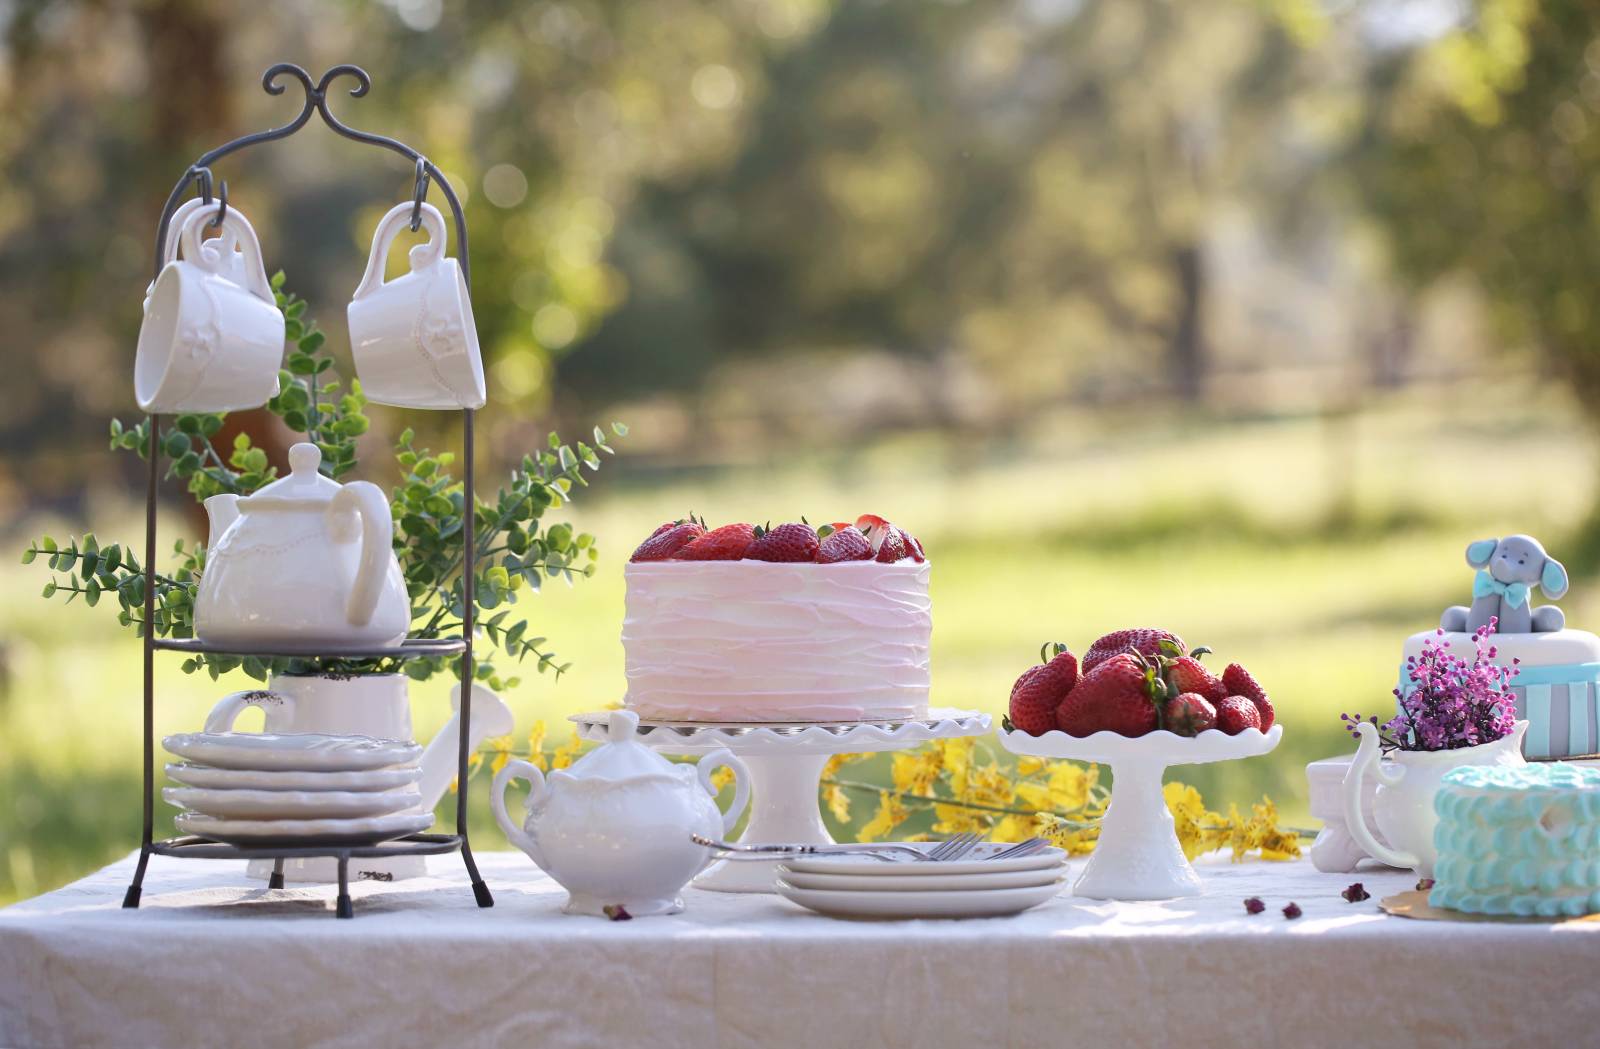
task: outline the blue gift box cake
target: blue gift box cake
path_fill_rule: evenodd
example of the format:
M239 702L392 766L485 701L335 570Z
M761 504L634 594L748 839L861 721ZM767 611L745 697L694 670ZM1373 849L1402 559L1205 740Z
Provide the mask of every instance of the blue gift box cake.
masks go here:
M1553 605L1534 607L1532 598L1536 588L1553 600L1565 595L1568 583L1566 570L1530 536L1516 535L1472 543L1467 549L1467 563L1475 569L1472 605L1449 607L1441 618L1440 630L1415 634L1406 640L1400 672L1400 690L1410 692L1408 660L1421 655L1424 641L1445 642L1452 654L1471 661L1475 652L1471 634L1496 618L1494 662L1510 666L1515 660L1519 672L1511 683L1518 719L1529 721L1523 752L1529 760L1547 760L1600 754L1600 637L1585 631L1566 629L1564 613Z

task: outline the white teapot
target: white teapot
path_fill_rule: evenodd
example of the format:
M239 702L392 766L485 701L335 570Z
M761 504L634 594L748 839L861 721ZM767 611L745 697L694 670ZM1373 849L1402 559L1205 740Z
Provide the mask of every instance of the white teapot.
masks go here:
M289 450L291 473L249 496L217 495L204 501L210 524L207 556L195 603L195 633L203 641L260 648L323 649L345 645L391 646L404 638L410 622L410 604L401 570L392 548L393 522L387 496L374 484L359 481L341 484L318 473L322 453L314 444L298 443Z
M691 834L719 837L731 832L749 802L749 777L743 763L724 748L711 752L695 765L672 763L636 740L637 714L615 710L608 719L608 741L567 768L545 775L526 761L512 760L496 776L490 794L492 809L507 838L569 892L565 913L603 915L607 906L620 905L633 917L676 913L684 907L679 891L710 862L710 850L691 841ZM524 778L533 786L526 803L524 826L518 827L506 812L505 790L513 778ZM710 775L721 765L736 773L736 795L727 814L719 811Z

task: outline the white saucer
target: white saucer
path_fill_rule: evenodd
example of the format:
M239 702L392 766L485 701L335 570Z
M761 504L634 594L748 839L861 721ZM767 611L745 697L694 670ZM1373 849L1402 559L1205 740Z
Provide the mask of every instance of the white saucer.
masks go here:
M865 892L801 889L780 878L776 884L776 892L792 902L825 915L836 917L886 919L995 917L1015 914L1048 901L1063 890L1064 879L1026 888L942 891Z
M225 819L269 820L338 819L385 815L414 808L421 802L421 794L414 788L361 792L325 791L293 791L169 787L162 790L164 800L175 807Z
M1066 854L1060 848L1050 847L1028 856L1001 860L985 859L1011 846L1003 843L982 843L966 855L970 858L953 861L938 861L889 863L875 858L844 854L808 856L782 860L783 864L792 870L808 873L884 876L888 875L927 876L1041 870L1056 867L1065 862ZM904 842L895 844L926 850L934 848L939 842Z
M169 752L199 763L230 769L328 771L366 770L417 762L423 749L414 742L378 739L356 735L245 733L183 733L165 737L162 744Z
M1060 865L1040 870L1002 871L967 874L901 875L897 874L865 875L803 872L785 865L778 868L779 876L797 889L876 892L920 891L963 891L1022 888L1030 888L1057 883L1064 873Z
M360 771L318 771L227 769L187 763L169 763L164 767L168 778L190 787L221 789L244 789L286 791L382 791L405 787L418 781L422 772L419 766L398 766Z
M433 822L433 813L403 813L354 819L262 820L226 820L186 811L176 817L175 824L180 832L204 837L230 844L249 846L275 845L289 847L306 843L354 845L371 844L425 831Z

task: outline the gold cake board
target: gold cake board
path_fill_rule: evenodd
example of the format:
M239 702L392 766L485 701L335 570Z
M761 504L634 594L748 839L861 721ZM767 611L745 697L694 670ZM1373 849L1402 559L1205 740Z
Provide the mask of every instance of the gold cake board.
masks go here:
M1528 924L1556 924L1574 922L1600 922L1600 913L1577 917L1506 916L1469 913L1431 905L1428 901L1428 891L1414 889L1380 899L1379 906L1384 912L1395 916L1423 920Z

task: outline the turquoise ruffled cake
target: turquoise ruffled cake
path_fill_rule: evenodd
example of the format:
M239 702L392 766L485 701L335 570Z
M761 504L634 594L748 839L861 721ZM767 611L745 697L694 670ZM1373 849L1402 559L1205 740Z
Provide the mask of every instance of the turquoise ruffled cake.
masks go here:
M1435 839L1438 856L1429 903L1464 912L1498 915L1557 917L1600 913L1600 770L1561 762L1517 766L1459 767L1446 775L1434 801L1438 819Z

